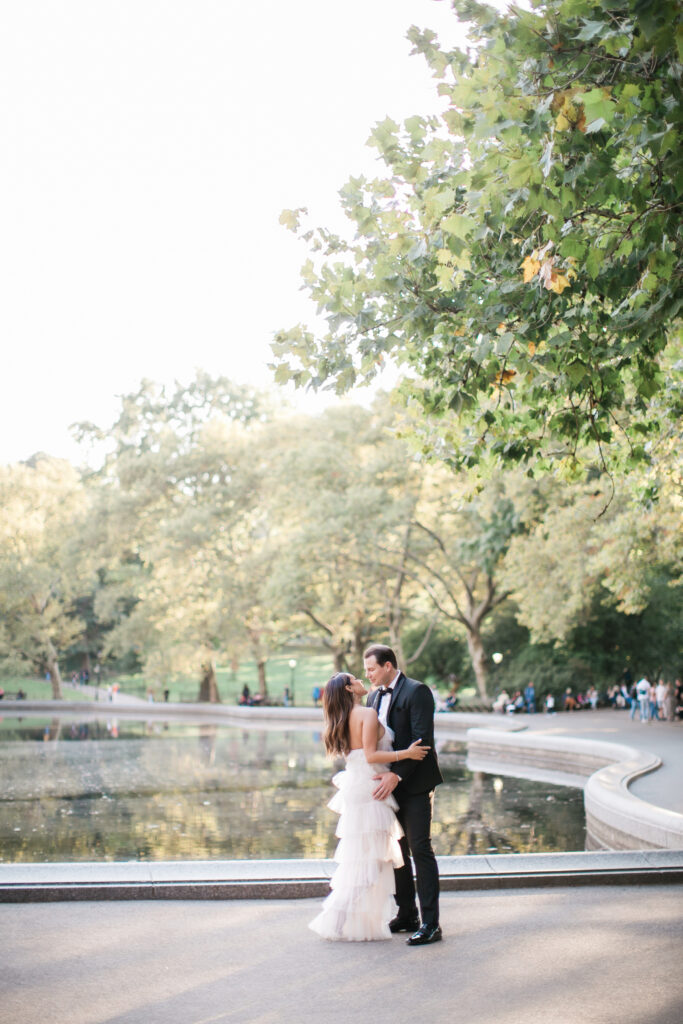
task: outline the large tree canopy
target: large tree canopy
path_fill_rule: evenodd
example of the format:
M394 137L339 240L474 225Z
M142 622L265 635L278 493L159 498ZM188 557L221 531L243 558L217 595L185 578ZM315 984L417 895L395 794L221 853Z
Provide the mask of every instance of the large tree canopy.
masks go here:
M0 467L0 503L3 513L0 529L0 671L22 671L29 667L34 671L50 673L53 695L57 699L62 697L60 659L63 653L85 628L77 610L77 600L93 586L89 552L79 548L78 539L87 516L89 499L77 472L69 463L40 454L25 463Z
M307 242L312 255L303 268L304 283L328 324L321 337L300 326L279 334L274 344L277 380L340 392L373 379L388 357L403 366L404 392L415 408L426 448L454 465L472 465L491 457L500 462L525 461L542 473L551 465L571 477L596 460L604 467L628 468L649 459L652 438L672 433L681 410L681 395L671 371L680 355L682 164L679 142L682 27L679 0L537 0L533 13L513 8L505 15L472 0L453 0L456 15L469 24L470 49L444 52L432 32L409 31L414 48L428 59L447 105L442 116L379 123L370 137L387 169L378 180L352 179L341 191L342 204L356 231L351 239L305 227L303 211L285 211L281 220Z

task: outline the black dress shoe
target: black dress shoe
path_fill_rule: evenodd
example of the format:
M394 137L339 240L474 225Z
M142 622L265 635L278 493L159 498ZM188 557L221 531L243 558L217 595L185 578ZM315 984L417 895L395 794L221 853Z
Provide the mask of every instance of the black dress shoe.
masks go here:
M415 946L434 943L442 940L442 932L439 924L423 924L416 932L407 939L407 944L411 946Z
M398 915L390 921L389 928L392 933L407 932L415 932L419 927L419 920L417 916L407 917Z

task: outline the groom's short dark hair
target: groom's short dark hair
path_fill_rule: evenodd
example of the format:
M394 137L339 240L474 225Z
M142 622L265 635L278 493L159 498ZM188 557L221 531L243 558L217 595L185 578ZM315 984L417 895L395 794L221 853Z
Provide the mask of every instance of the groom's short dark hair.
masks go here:
M393 650L389 646L378 644L372 644L364 652L363 659L374 656L378 665L382 666L388 662L390 662L394 668L397 668L397 659Z

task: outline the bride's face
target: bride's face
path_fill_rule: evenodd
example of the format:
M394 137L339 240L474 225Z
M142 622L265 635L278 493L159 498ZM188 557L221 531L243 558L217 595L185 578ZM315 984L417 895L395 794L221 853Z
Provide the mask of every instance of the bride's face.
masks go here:
M351 675L350 681L345 687L353 694L355 701L360 701L363 697L367 695L368 691L361 680Z

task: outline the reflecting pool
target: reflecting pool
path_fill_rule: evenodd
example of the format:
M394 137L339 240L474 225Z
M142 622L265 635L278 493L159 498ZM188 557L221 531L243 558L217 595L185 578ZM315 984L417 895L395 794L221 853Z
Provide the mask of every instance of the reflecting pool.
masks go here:
M337 816L325 807L332 794L331 777L343 764L326 759L319 733L197 723L103 719L6 719L0 723L0 861L173 860L292 858L326 858L334 853ZM433 827L434 850L440 855L584 850L585 822L581 790L466 770L464 745L450 740L437 744L445 784L437 789Z

